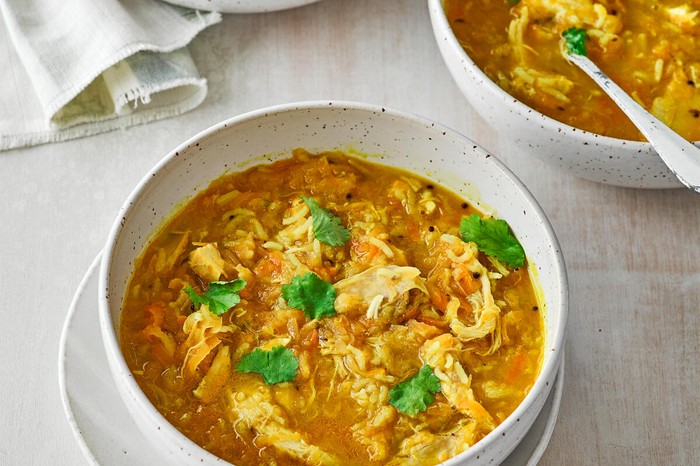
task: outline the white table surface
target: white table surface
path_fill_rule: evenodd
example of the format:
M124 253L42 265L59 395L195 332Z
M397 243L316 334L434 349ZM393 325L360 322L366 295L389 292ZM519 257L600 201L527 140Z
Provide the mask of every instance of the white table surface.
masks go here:
M298 9L259 15L230 16L195 39L190 48L199 70L209 81L209 95L200 107L184 116L88 138L0 153L0 376L3 386L0 398L0 465L86 464L64 416L57 383L57 358L60 332L73 294L89 264L100 250L120 204L148 169L179 142L222 119L269 105L305 100L336 99L375 103L431 118L475 138L510 166L540 202L557 232L569 269L571 300L564 395L558 423L541 465L580 464L699 464L700 446L700 197L684 190L653 191L624 189L587 182L544 164L497 135L471 111L444 66L433 38L425 0L327 0Z

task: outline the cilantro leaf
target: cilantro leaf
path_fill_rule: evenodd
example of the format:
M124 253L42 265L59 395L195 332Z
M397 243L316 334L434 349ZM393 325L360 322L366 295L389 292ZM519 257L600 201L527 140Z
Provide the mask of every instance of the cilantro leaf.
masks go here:
M264 382L268 385L284 382L293 381L297 374L299 363L292 350L280 345L275 347L268 351L257 348L250 353L242 357L239 363L236 367L237 371L243 373L257 373L262 375Z
M335 315L334 302L336 293L331 284L321 279L315 274L308 271L305 275L293 277L291 283L282 286L282 295L290 307L303 310L308 317L312 319L324 317L329 317Z
M525 254L521 245L518 241L510 232L509 226L504 220L498 219L482 219L476 214L472 214L467 218L462 218L460 225L460 234L463 241L468 242L474 242L479 250L488 255L494 256L499 260L512 267L519 267L523 265L525 258Z
M191 286L185 287L185 291L189 296L192 302L196 305L206 304L212 313L219 316L223 314L240 302L240 298L238 291L242 290L247 284L244 279L237 279L227 282L219 281L210 283L207 291L201 296L197 294Z
M313 198L301 196L301 198L308 206L311 212L315 237L320 241L331 246L342 246L350 239L350 233L342 224L340 218L321 207Z
M571 27L562 32L562 36L565 40L566 47L569 54L575 54L584 56L588 56L585 45L585 41L588 37L585 29L573 27Z
M420 412L426 411L429 404L433 403L434 399L433 395L441 390L441 385L439 379L435 376L431 367L426 363L414 377L398 384L390 392L390 404L395 407L401 412L412 416Z

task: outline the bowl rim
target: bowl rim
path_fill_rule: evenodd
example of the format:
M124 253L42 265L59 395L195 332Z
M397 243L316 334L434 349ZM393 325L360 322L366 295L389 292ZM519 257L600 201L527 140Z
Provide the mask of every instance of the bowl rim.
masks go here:
M607 136L581 129L555 119L529 106L516 97L508 93L494 82L473 60L460 44L447 18L444 6L444 0L428 0L431 19L435 33L440 32L447 43L460 58L463 66L477 78L481 81L491 94L497 97L520 116L525 117L534 113L542 124L563 131L566 137L570 137L580 141L590 143L592 137L597 144L602 144L613 147L626 146L633 152L649 152L657 156L651 144L646 141L637 141Z
M153 422L161 426L160 432L182 447L211 461L227 462L207 451L179 431L156 409L138 385L126 363L119 344L118 331L112 326L112 314L109 302L109 273L115 254L115 248L126 219L136 204L137 200L162 170L172 163L180 154L200 141L228 128L274 114L322 109L332 107L339 109L384 115L422 126L429 129L450 134L454 139L464 141L468 147L478 148L488 155L489 161L508 179L534 212L545 231L545 243L550 246L554 268L552 276L559 291L558 322L551 335L547 334L544 352L544 361L537 379L528 393L515 410L499 425L476 444L445 463L452 464L452 460L461 461L477 454L477 445L488 446L496 439L502 436L524 415L542 394L544 401L552 386L558 370L565 343L569 304L568 278L562 250L553 228L543 209L522 181L498 158L463 134L447 126L414 114L375 104L340 100L313 100L281 104L250 111L224 120L197 133L173 149L150 169L131 192L120 208L106 240L99 272L98 298L100 326L103 343L113 378L117 378L114 372L125 375L117 382L123 397L125 389L141 411ZM548 352L557 352L554 356L548 357Z

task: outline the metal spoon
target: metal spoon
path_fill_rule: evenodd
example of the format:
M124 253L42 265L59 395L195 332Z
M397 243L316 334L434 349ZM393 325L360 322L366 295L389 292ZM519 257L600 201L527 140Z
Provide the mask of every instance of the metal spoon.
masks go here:
M700 149L679 135L642 107L598 68L598 66L585 56L570 52L566 57L586 73L608 94L637 127L651 144L658 154L673 173L685 186L694 191L700 193Z

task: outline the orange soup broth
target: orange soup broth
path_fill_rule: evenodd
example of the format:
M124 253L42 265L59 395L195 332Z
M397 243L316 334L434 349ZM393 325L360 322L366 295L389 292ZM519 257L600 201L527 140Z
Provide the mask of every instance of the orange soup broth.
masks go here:
M292 158L221 177L196 196L157 233L138 260L124 302L120 332L122 350L138 384L155 407L182 433L214 454L237 465L271 464L286 465L306 464L288 455L276 453L273 445L265 444L255 426L236 421L229 404L236 394L265 389L288 422L285 426L301 434L306 442L333 454L342 464L363 465L385 464L398 450L401 442L420 424L441 432L462 417L439 392L434 403L414 417L399 413L398 420L373 435L386 439L390 456L378 460L369 447L355 440L352 427L367 414L354 399L341 392L335 363L319 351L320 340L331 330L312 325L301 310L271 310L280 297L280 286L273 278L282 272L275 251L262 247L263 241L252 241L249 257L242 248L241 231L249 231L253 217L270 236L281 227L286 208L301 195L312 196L320 205L329 205L354 234L348 244L334 249L324 246L327 255L322 264L310 268L323 279L334 283L344 277L343 260L376 261L379 253L354 235L360 204L368 201L389 220L384 228L390 245L428 278L440 267L434 255L431 233L459 234L460 219L478 211L453 193L425 179L397 169L376 165L338 153L311 154L298 149ZM502 303L502 344L494 354L483 354L492 342L488 336L468 343L459 355L477 399L498 425L522 402L539 374L543 357L544 333L543 319L526 265L500 279L492 292L495 300ZM205 243L217 243L225 262L226 279L238 278L243 267L251 272L239 305L221 316L222 323L236 330L219 335L221 343L204 359L194 375L186 376L182 368L187 349L183 322L196 308L181 292L185 284L202 291L208 284L189 267L188 253ZM215 352L224 346L230 347L232 368L245 353L271 337L269 333L290 337L289 346L309 370L305 379L264 387L258 374L230 371L225 386L211 402L205 403L193 393L212 364ZM363 317L338 316L322 319L348 331L356 347L363 349L388 331L413 320L448 332L441 312L407 310L414 314L379 323ZM408 213L405 203L386 193L390 188L408 183L438 202L439 211L429 215L419 210ZM421 368L422 363L411 346L396 350L391 369L373 364L374 370L397 375L397 383ZM173 340L176 348L171 356L153 331L154 325ZM478 258L491 272L496 270L484 254ZM227 201L227 193L240 193ZM445 293L438 285L435 294ZM297 411L295 406L311 406ZM364 247L367 253L355 254Z

